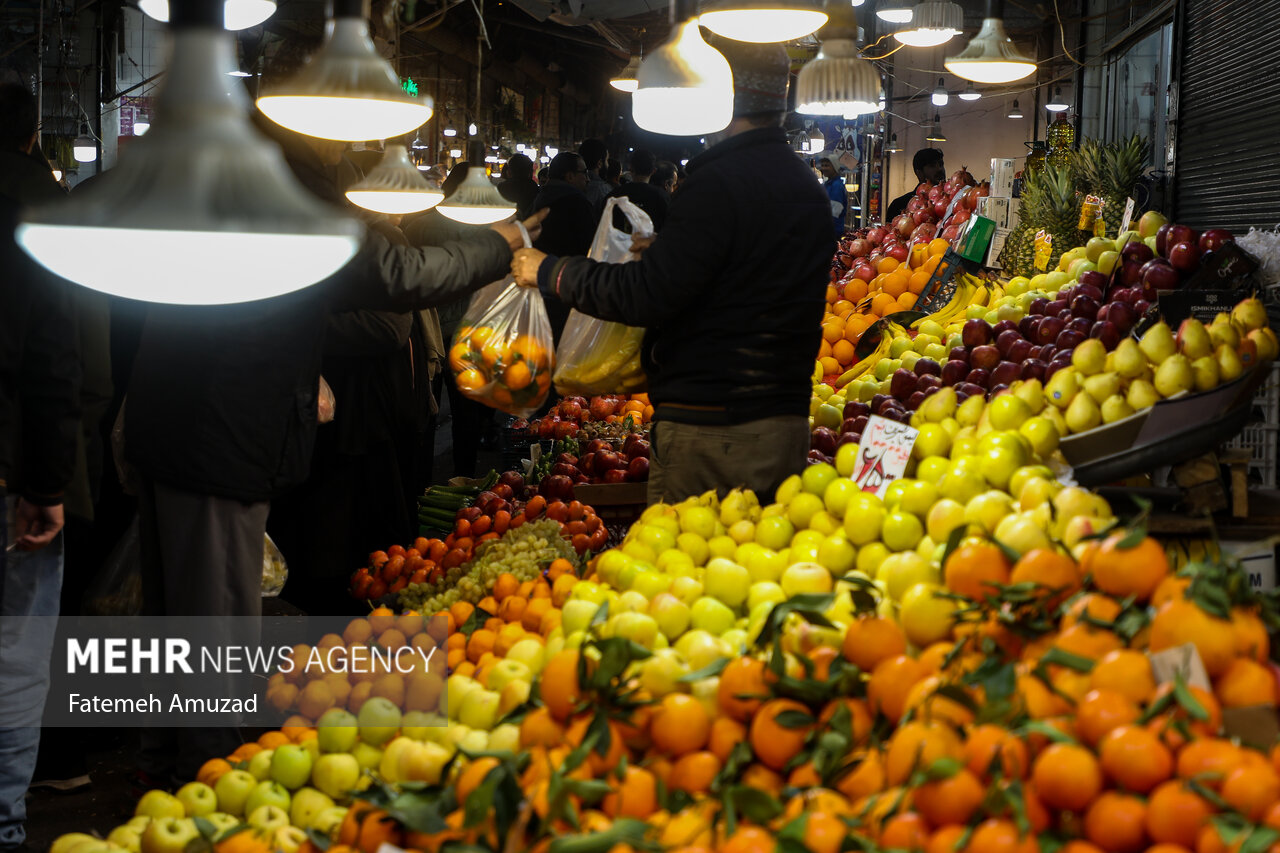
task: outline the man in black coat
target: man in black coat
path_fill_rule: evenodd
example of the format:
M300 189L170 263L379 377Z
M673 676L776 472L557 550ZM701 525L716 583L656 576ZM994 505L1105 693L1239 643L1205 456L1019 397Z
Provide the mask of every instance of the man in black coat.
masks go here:
M547 182L541 189L534 203L534 211L549 210L540 237L532 243L534 248L551 255L582 255L587 253L594 239L598 219L596 206L590 201L585 193L588 183L588 168L582 157L575 152L561 152L550 162ZM545 302L552 331L557 345L569 314L569 306L558 300L546 298Z
M512 268L518 279L592 316L647 328L642 355L657 420L649 485L649 501L678 500L707 490L749 486L768 498L787 475L801 472L809 444L807 419L811 371L818 351L828 267L834 248L829 202L810 171L789 147L780 122L785 114L789 62L782 46L717 41L734 71L734 119L709 150L688 163L688 177L672 200L663 231L636 262L618 265L599 264L583 257L554 257L535 250L519 250Z
M648 214L653 223L655 232L660 231L665 220L669 203L669 194L650 182L656 167L656 160L651 152L644 150L637 150L631 153L631 180L623 184L610 193L610 197L627 197ZM615 215L615 224L619 224Z
M521 153L515 153L506 163L503 170L504 179L498 186L499 193L507 200L517 204L517 217L523 219L532 214L535 210L534 203L540 190L539 186L533 179L534 170L533 161L527 156Z
M0 445L0 505L5 511L0 533L0 850L17 850L24 845L25 796L36 762L41 720L49 684L49 663L58 619L63 569L63 498L73 474L80 428L80 364L77 321L69 283L40 268L14 241L14 229L24 207L54 201L62 196L46 161L32 153L37 139L35 98L17 83L0 86ZM11 524L16 537L8 542Z

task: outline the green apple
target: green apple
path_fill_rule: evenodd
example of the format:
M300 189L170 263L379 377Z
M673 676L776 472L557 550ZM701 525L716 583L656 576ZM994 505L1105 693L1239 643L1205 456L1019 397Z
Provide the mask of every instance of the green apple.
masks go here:
M357 715L360 739L364 742L378 747L389 740L396 734L401 722L401 711L394 703L383 697L371 697L362 705Z
M746 568L730 560L716 557L709 561L703 583L707 595L715 598L731 608L738 608L745 600L752 577ZM805 495L811 498L815 496Z
M744 519L735 523L729 527L727 533L730 538L740 545L747 542L753 541L754 537L755 524L750 520Z
M714 511L710 507L695 504L676 508L681 533L692 533L705 540L715 535L715 525L718 520Z
M298 826L286 826L278 828L274 833L272 842L273 853L295 853L309 839L305 830Z
M772 605L786 601L786 595L782 588L779 584L769 581L757 581L751 585L748 592L747 605L748 613L754 613L757 607L764 603Z
M899 621L909 641L918 648L923 648L931 644L948 638L951 634L955 612L958 608L958 603L936 593L946 591L938 586L926 583L919 583L910 587L902 594L899 615Z
M952 530L965 524L965 506L948 498L941 498L929 510L926 521L927 534L934 542L946 542Z
M291 797L289 791L281 784L272 780L258 782L245 801L243 808L244 814L251 815L260 807L266 805L274 805L287 812L291 803Z
M823 494L823 501L826 511L836 518L843 519L850 499L859 491L856 484L846 476L834 479L828 484Z
M275 805L260 805L246 817L246 822L251 826L265 831L272 832L281 827L290 825L290 815L281 808Z
M704 585L697 577L678 577L673 581L670 593L687 605L691 605L704 595Z
M875 495L867 492L859 492L850 499L844 518L844 529L849 539L854 545L859 547L880 539L880 533L886 514L883 504Z
M238 770L232 770L220 776L213 787L217 796L218 810L237 817L244 816L244 807L248 798L260 781L246 771Z
M657 699L680 689L681 685L679 680L690 671L680 654L673 649L665 649L654 652L652 656L641 663L639 669L639 681L642 688L648 692L651 697Z
M268 749L264 749L253 756L248 763L247 770L259 781L266 780L271 778L271 762L274 756L274 750Z
M826 537L818 548L817 562L825 568L834 577L842 576L855 567L857 549L848 539L843 530Z
M213 826L214 830L213 836L216 840L221 834L243 825L241 818L219 811L202 817Z
M785 595L790 598L803 593L823 593L830 592L833 586L833 580L830 572L820 564L806 561L793 563L784 571L780 580L780 585Z
M705 631L717 636L733 627L736 620L736 614L726 604L713 597L705 595L694 602L690 609L691 623L694 629ZM742 593L744 602L749 584L749 579L743 586Z
M288 790L295 790L305 785L310 776L313 761L310 752L304 747L298 744L284 744L275 749L271 761L271 779L279 783Z
M336 806L326 810L315 817L311 829L317 831L333 839L346 816L347 807Z
M776 551L788 547L795 533L795 529L791 521L786 516L772 516L770 517L762 517L756 526L756 542L765 547Z
M146 792L139 800L135 808L134 815L144 815L154 818L161 818L166 817L181 818L187 814L183 803L170 793L159 790L152 790Z
M596 602L572 598L565 602L561 610L561 624L567 634L575 631L584 630L590 625L592 619L599 608Z
M668 640L673 640L682 634L688 629L691 618L690 607L670 592L662 592L653 598L650 604L649 613L656 621L659 629Z
M915 548L924 534L924 527L919 518L912 514L901 510L895 510L886 516L882 529L882 541L892 551L906 551Z
M786 565L786 561L780 553L764 546L758 546L749 552L745 559L738 561L748 569L752 582L767 581L775 581L779 578Z
M356 744L352 749L350 754L355 758L362 770L371 770L379 767L382 755L382 750L369 744L361 742ZM454 678L459 676L451 676L450 681Z
M882 542L876 541L867 544L859 549L855 566L856 570L873 577L877 572L879 567L890 554L889 550Z
M289 816L290 821L294 826L309 828L313 823L316 817L325 810L334 806L334 799L326 793L311 787L303 787L294 793L292 800ZM355 760L347 755L353 765Z
M718 535L707 542L709 557L733 558L739 543L726 535Z
M357 786L361 773L361 767L354 755L341 753L323 755L313 768L311 782L320 793L335 800L343 799Z
M596 571L604 582L616 586L623 570L632 564L632 559L619 549L613 549L603 553L597 562Z
M645 612L649 604L648 599L642 594L634 590L629 590L618 595L617 600L610 607L610 614L616 615L625 612Z
M106 841L133 853L139 853L141 846L141 831L126 825L122 825L114 828L106 837Z
M489 675L488 689L499 692L509 683L516 681L532 681L533 675L525 664L505 657L492 666Z
M929 561L913 551L889 555L881 564L877 572L877 579L884 582L888 596L894 601L899 601L906 590L918 583L939 583L941 579L939 571Z
M343 708L333 707L324 712L317 721L317 736L318 744L322 752L344 752L349 750L358 739L357 721L356 716Z
M213 788L206 784L199 782L189 782L177 791L176 798L183 805L185 816L190 817L207 815L217 810L217 798Z
M489 733L488 749L492 752L507 752L514 755L519 752L521 744L520 728L516 725L508 723L498 726Z
M656 522L641 525L637 535L638 540L652 550L655 556L662 552L676 547L676 535L680 532L677 521L674 530L669 529L664 525L660 524Z
M675 644L675 649L684 659L691 671L703 668L719 659L724 653L724 647L718 639L706 630L694 629L685 633Z
M609 636L624 637L647 648L652 649L660 632L656 620L646 613L631 611L619 613L610 617L607 623Z
M458 721L471 728L487 731L496 725L500 700L500 694L483 688L478 690L471 691L463 701L458 713Z
M64 834L57 837L52 843L49 849L48 853L68 853L74 847L82 843L93 842L97 842L101 840L94 836L86 833L74 832Z
M965 521L980 528L989 534L994 532L998 524L1007 516L1013 512L1013 498L1004 491L994 490L989 490L973 498L965 507Z
M669 575L656 571L639 571L632 580L631 590L639 593L646 599L650 600L658 594L669 589L672 579ZM682 554L677 549L671 549L670 553Z
M703 537L693 532L684 532L677 537L677 548L689 556L694 565L704 565L709 556L709 539L714 537Z
M146 815L136 815L127 821L124 825L134 829L141 833L150 822L152 818ZM214 811L213 816L221 815L224 813Z
M943 476L947 473L951 466L951 461L944 456L929 456L917 462L915 477L917 481L927 483L936 487Z
M185 820L170 816L155 818L142 833L140 837L140 853L182 853L188 843L199 838L199 831L191 820Z
M532 682L516 680L504 685L499 692L500 699L499 704L499 718L503 717L527 702L532 691Z

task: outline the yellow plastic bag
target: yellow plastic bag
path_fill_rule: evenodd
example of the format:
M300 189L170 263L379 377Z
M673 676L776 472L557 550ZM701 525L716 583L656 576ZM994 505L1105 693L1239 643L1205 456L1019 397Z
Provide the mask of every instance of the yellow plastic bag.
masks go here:
M646 390L647 380L639 358L645 329L590 317L575 310L570 313L556 354L558 366L554 375L556 390L563 395L594 396L613 393L637 393ZM652 221L644 211L625 198L608 198L589 255L594 260L607 263L622 263L636 260L639 256L629 249L633 236L649 237L653 234ZM631 234L613 226L615 209L621 212L631 225Z

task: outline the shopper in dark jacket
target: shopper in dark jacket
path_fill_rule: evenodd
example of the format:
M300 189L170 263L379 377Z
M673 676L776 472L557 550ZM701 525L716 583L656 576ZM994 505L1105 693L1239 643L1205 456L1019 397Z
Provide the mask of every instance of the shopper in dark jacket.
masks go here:
M807 411L812 367L819 345L827 271L834 247L829 201L810 171L788 146L780 123L785 110L789 62L779 45L757 45L721 40L716 44L729 60L735 79L734 119L711 149L689 163L689 175L672 201L664 229L637 262L610 266L579 257L555 258L533 250L518 251L513 269L520 283L534 285L589 315L647 328L642 355L658 423L649 486L649 500L677 500L707 490L746 485L768 496L787 475L801 471L808 447Z
M631 180L621 185L611 193L610 197L627 197L648 214L653 223L655 232L660 231L665 220L669 204L670 195L650 182L656 167L656 161L651 151L637 150L631 153ZM615 216L615 225L622 226Z
M521 153L516 153L508 160L503 169L504 180L497 186L502 197L517 204L517 217L522 219L531 215L535 209L534 204L540 188L533 178L534 170L533 161L527 156Z
M548 209L549 213L543 224L542 235L532 243L536 249L551 255L586 255L593 241L598 219L597 207L585 195L588 178L587 166L581 155L571 152L560 152L550 163L547 184L542 187L534 203L535 210ZM545 302L555 341L558 343L569 313L569 306L559 300L549 299Z
M35 99L24 86L9 84L0 87L0 505L5 510L0 540L0 850L18 850L25 844L25 797L35 767L49 679L49 664L58 617L63 565L63 498L75 465L80 422L80 372L77 323L69 285L33 262L14 241L14 230L24 206L58 201L61 193L44 158L33 152L37 140ZM8 542L11 523L17 538Z

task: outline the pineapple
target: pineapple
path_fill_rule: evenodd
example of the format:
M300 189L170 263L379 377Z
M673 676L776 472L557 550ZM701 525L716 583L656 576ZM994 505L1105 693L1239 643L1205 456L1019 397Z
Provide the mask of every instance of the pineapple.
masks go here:
M1011 255L1012 269L1019 274L1029 274L1033 264L1035 234L1040 230L1046 230L1053 238L1049 269L1054 269L1063 252L1085 243L1078 228L1080 201L1073 184L1071 169L1046 165L1044 169L1024 179L1021 199L1019 227L1005 244L1013 246Z
M1075 159L1077 189L1082 192L1099 196L1104 202L1103 212L1109 234L1114 235L1124 211L1126 200L1132 193L1134 185L1141 177L1145 167L1148 141L1136 134L1125 142L1102 145L1093 140L1083 140Z

